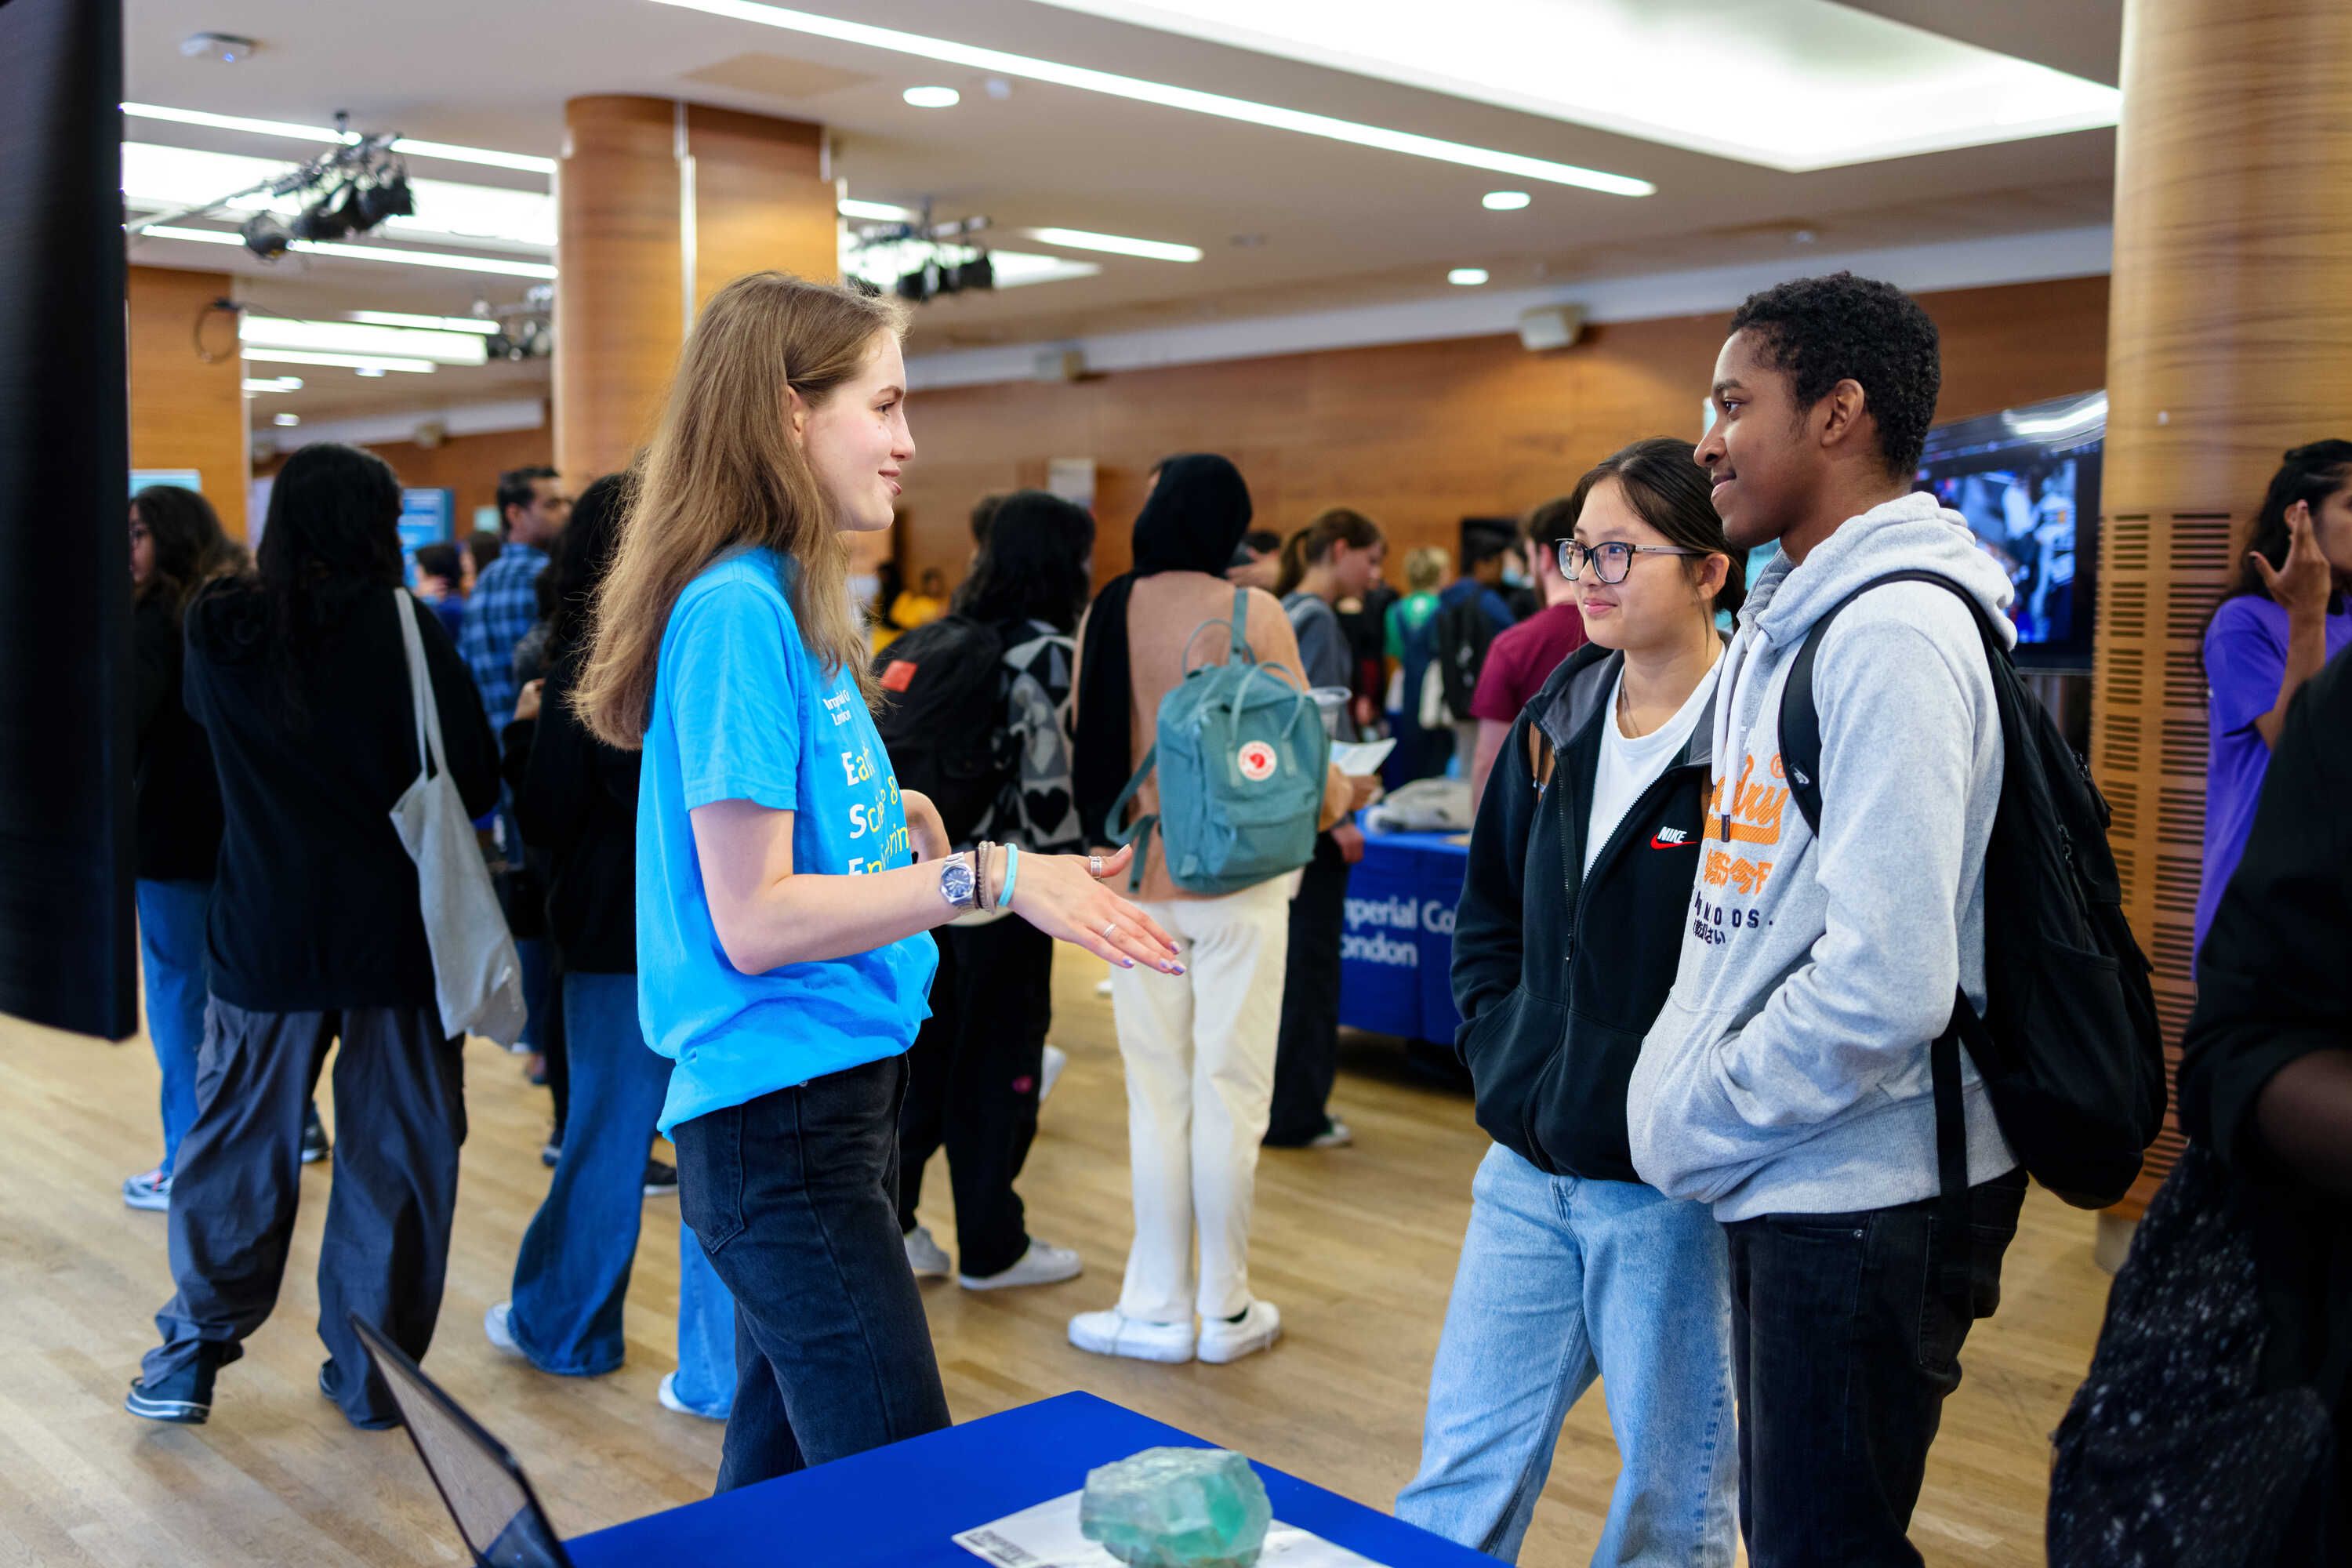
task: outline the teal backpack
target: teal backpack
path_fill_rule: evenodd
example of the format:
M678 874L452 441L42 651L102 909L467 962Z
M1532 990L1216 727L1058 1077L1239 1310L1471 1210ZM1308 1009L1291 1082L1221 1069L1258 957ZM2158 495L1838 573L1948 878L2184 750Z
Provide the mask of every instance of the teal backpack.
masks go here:
M1218 620L1202 622L1185 646L1185 679L1160 704L1154 745L1108 812L1115 841L1135 845L1129 890L1139 889L1152 829L1159 826L1170 875L1178 887L1195 894L1222 896L1298 869L1313 858L1331 747L1319 711L1294 673L1283 666L1258 663L1246 642L1246 589L1236 589L1231 623L1231 652L1225 663L1190 668L1192 645ZM1115 826L1157 765L1161 811L1123 827Z

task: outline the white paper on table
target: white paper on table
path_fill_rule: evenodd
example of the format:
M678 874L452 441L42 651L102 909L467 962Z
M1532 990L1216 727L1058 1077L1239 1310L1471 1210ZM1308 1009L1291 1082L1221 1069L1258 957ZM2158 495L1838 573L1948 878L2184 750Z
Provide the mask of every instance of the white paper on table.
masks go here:
M996 1568L1124 1568L1124 1564L1099 1545L1085 1537L1080 1527L1081 1491L1073 1491L988 1524L955 1534L954 1542ZM1269 1527L1258 1563L1271 1568L1381 1568L1372 1561L1305 1531L1276 1521Z
M1395 746L1397 741L1393 737L1371 742L1334 742L1329 759L1344 773L1354 776L1369 776L1375 773Z

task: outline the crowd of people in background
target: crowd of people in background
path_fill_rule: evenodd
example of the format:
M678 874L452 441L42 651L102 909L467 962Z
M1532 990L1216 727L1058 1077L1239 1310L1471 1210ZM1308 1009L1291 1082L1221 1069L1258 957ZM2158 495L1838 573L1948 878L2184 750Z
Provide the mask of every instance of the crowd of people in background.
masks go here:
M680 1198L678 1350L661 1403L726 1425L722 1489L938 1428L949 1420L918 1280L991 1291L1073 1279L1080 1255L1032 1233L1017 1185L1060 1055L1048 1042L1056 940L1104 960L1127 1095L1133 1235L1116 1302L1067 1320L1077 1350L1150 1362L1226 1363L1275 1346L1284 1317L1253 1285L1248 1254L1260 1148L1337 1149L1354 1136L1333 1110L1345 895L1379 789L1449 776L1475 813L1453 942L1458 1058L1486 1133L1402 1518L1515 1560L1569 1406L1602 1378L1622 1463L1595 1563L1902 1563L1929 1449L1973 1324L1995 1311L2027 1174L1974 1065L1939 1089L1930 1045L1989 1003L1989 856L2009 757L1996 678L2013 585L1914 475L1939 390L1936 328L1898 289L1841 274L1766 289L1740 308L1713 370L1706 438L1634 441L1502 527L1403 551L1399 594L1381 523L1346 505L1271 531L1227 458L1184 453L1154 467L1125 571L1095 586L1096 519L1041 490L983 498L960 584L937 563L854 586L844 535L889 529L911 436L895 302L762 273L719 289L688 334L667 406L638 463L572 494L551 468L504 476L497 535L400 552L398 480L373 454L322 443L286 460L249 562L198 494L154 487L132 499L138 905L150 1036L162 1073L162 1160L122 1184L127 1205L166 1212L173 1290L126 1404L139 1416L195 1423L279 1293L306 1161L333 1161L319 1277L321 1392L358 1427L398 1420L346 1317L423 1358L438 1320L466 1125L463 1042L444 1027L420 874L388 814L420 774L427 714L515 939L527 1017L518 1043L551 1095L551 1181L484 1330L496 1346L560 1377L614 1371L646 1196ZM2352 441L2288 452L2204 642L2212 742L2199 942L2200 1002L2181 1079L2183 1125L2247 1211L2272 1344L2260 1385L2314 1393L2336 1435L2281 1528L2329 1560L2352 1495L2351 1251L2352 1001L2336 952L2352 931L2352 846L2326 812L2347 785ZM1204 663L1260 666L1317 705L1326 742L1394 739L1378 781L1309 749L1297 858L1246 886L1211 888L1177 861L1158 757L1164 708ZM985 788L960 802L886 736L948 663L983 694L925 740L980 759ZM1782 706L1796 681L1815 694L1822 779L1790 768ZM953 1258L918 1218L924 1165L944 1150L957 1230ZM1234 766L1255 780L1297 758L1253 741ZM331 1045L333 1142L312 1102Z

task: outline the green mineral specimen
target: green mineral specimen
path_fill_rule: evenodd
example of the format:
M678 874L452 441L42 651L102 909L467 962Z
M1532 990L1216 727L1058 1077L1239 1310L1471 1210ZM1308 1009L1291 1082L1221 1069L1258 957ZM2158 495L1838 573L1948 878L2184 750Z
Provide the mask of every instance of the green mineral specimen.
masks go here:
M1226 1450L1158 1447L1089 1472L1082 1500L1080 1521L1083 1533L1131 1568L1251 1568L1257 1562L1273 1513L1263 1484L1244 1457Z

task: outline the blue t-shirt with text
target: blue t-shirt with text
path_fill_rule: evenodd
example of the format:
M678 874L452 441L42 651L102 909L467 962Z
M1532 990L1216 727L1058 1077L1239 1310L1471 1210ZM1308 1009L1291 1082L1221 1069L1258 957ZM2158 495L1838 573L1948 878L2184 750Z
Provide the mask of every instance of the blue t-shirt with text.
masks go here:
M863 875L910 864L913 858L895 772L850 672L825 674L803 640L774 552L757 549L723 557L695 578L678 596L664 633L642 764L637 831L637 928L641 1027L654 1049L676 1062L659 1129L906 1050L925 1017L938 950L925 932L845 959L793 963L754 976L736 971L719 943L710 915L688 814L706 804L736 799L793 814L794 873Z

